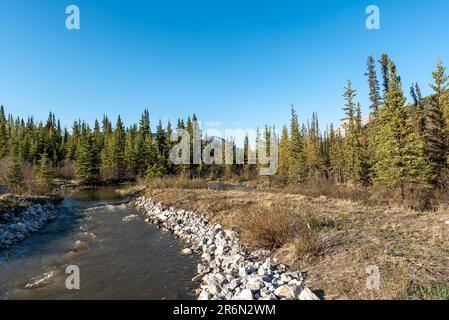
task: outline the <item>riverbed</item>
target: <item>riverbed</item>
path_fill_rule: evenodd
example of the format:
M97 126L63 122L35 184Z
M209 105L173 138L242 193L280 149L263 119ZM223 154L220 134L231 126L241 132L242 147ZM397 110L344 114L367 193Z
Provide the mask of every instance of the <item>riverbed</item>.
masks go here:
M182 299L195 299L195 285L191 280L196 274L197 257L190 255L181 255L183 245L170 235L145 222L140 214L128 204L129 200L114 192L114 188L106 187L80 191L65 197L60 205L58 217L41 231L10 249L0 251L0 299L59 299L63 300L78 299L137 299L141 300ZM66 279L70 276L64 272L69 265L76 265L80 271L80 290L70 290L66 289Z

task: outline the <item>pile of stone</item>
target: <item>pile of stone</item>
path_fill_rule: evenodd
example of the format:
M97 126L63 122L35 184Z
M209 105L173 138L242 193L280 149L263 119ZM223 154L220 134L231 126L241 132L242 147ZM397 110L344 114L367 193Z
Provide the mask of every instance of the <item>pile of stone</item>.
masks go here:
M40 205L40 203L29 207L19 213L2 213L4 220L9 222L0 225L0 250L9 248L14 244L25 239L25 238L42 228L48 223L56 217L57 213L56 207L51 204Z
M145 213L146 221L156 225L160 228L175 235L187 243L189 247L183 250L184 254L196 253L201 256L201 261L198 265L197 270L198 274L193 280L202 282L197 292L199 300L314 300L318 299L309 289L304 287L302 275L297 272L289 272L286 266L269 257L269 252L263 251L247 252L240 242L235 232L231 230L225 230L218 224L213 226L200 215L193 212L171 208L166 208L161 204L141 196L134 201L134 205Z

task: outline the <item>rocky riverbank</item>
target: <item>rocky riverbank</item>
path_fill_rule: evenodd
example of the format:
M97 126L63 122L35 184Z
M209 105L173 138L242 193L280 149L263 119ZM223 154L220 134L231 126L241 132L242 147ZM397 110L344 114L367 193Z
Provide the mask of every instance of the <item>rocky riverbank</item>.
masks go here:
M270 252L264 251L247 252L239 240L235 231L222 229L220 225L212 225L197 213L181 210L177 210L173 208L166 208L161 204L141 196L134 201L134 205L145 213L147 222L154 224L178 237L189 245L182 253L188 254L195 252L202 257L197 269L198 275L192 280L202 282L197 292L199 300L316 300L317 298L308 288L304 287L302 275L297 272L289 272L287 267L269 256Z
M5 210L6 211L1 212L0 233L0 250L9 248L16 243L21 241L35 232L41 229L56 217L57 213L55 205L49 203L47 204L37 204L31 205L17 212Z

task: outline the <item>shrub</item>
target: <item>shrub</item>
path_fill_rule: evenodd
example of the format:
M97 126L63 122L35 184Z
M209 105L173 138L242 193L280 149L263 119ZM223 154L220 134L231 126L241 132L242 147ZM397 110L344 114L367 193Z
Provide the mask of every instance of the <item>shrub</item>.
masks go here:
M243 235L249 242L257 247L262 247L270 250L280 248L286 243L292 240L294 236L294 220L292 214L286 207L278 205L274 205L269 208L258 207L252 208L250 212L246 215L241 217L241 221L237 223L241 226Z
M241 221L236 223L241 227L244 238L254 246L272 250L280 248L285 245L292 242L299 256L309 255L314 254L319 246L319 242L316 232L309 224L312 219L310 214L306 215L298 212L293 208L288 207L284 205L277 204L272 205L268 208L260 207L254 207L249 214L239 217Z
M57 178L66 179L73 179L75 171L75 161L71 160L66 160L56 169L55 173L55 177Z

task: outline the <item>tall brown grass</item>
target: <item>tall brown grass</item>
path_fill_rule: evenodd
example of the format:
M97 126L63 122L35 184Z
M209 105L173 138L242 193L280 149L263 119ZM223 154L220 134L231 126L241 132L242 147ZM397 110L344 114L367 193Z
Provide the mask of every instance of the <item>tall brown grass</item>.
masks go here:
M273 204L268 207L261 206L253 208L245 215L239 215L238 220L236 224L240 226L244 240L252 246L258 248L262 248L271 250L275 250L292 243L294 254L297 259L315 255L319 250L319 242L317 234L310 226L308 222L308 215L305 214L285 205L279 204Z
M149 181L141 181L141 183L144 183L148 188L153 189L207 189L207 181L203 179L191 179L180 177L167 177L165 178L156 178Z

